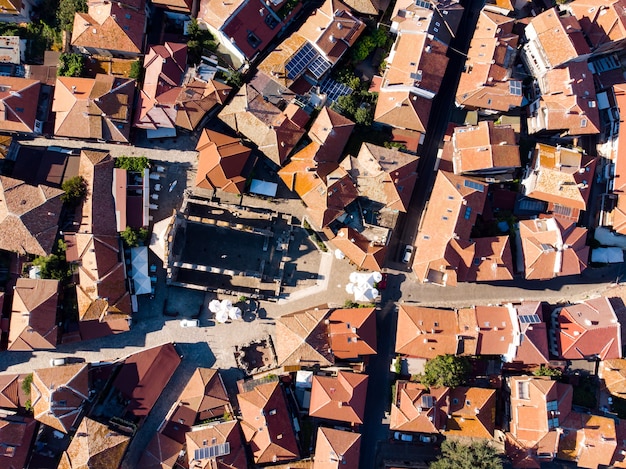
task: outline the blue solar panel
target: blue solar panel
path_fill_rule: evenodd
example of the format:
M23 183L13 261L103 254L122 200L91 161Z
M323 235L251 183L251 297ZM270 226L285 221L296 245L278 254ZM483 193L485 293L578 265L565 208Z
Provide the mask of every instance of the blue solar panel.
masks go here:
M474 181L470 180L464 180L464 186L482 192L484 192L484 185Z
M317 56L311 63L308 68L313 75L316 79L320 79L331 67L331 63L329 62L321 56Z
M312 45L307 42L296 53L285 66L287 73L287 77L292 80L294 80L299 77L302 73L315 58L317 54Z
M326 77L320 85L320 92L327 95L327 99L332 102L336 101L340 96L350 95L353 91L351 88L343 84L337 82L330 77Z

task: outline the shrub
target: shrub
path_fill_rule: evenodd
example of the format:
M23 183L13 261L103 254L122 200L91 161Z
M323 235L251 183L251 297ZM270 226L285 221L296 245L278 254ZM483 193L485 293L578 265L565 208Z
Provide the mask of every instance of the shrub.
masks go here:
M129 226L127 226L124 231L121 232L120 235L126 246L131 247L136 247L146 242L148 234L148 229L142 228L136 230Z
M63 202L73 207L77 206L84 199L87 194L87 185L85 180L80 176L76 176L69 179L62 184L62 188L65 192L61 198Z
M125 169L129 171L137 172L141 172L145 169L150 167L149 159L143 156L137 157L120 156L115 159L115 167Z
M421 379L421 382L428 387L455 387L463 385L471 368L470 364L467 358L448 354L445 355L440 355L428 361L424 368L424 374Z
M190 22L188 26L187 33L188 40L187 44L188 48L188 63L195 64L200 61L204 49L215 50L216 44L212 35L208 30L200 28L198 21L194 18Z
M62 30L69 31L73 30L73 25L76 12L87 12L87 5L86 0L60 0L57 12L57 19L58 25Z
M31 373L27 375L26 375L22 381L21 386L22 391L27 395L30 395L32 382L33 380L33 374Z
M62 53L59 58L59 65L57 69L57 76L75 77L79 77L83 74L85 67L85 58L83 55L74 53Z
M140 82L143 80L143 76L144 70L143 66L142 61L138 59L133 62L132 61L131 67L129 73L129 78L134 79Z

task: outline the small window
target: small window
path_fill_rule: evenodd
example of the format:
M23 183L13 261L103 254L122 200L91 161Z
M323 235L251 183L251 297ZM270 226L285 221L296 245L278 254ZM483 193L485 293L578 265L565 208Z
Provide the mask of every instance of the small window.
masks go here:
M472 210L470 206L468 206L465 211L464 218L467 220L469 220L471 215L471 212Z
M125 16L126 19L131 19L131 15L130 13L126 13Z
M21 113L25 112L24 111L24 108L21 107L17 107L15 108L16 112Z
M448 217L446 216L442 216L442 220L447 221L448 219Z
M428 235L424 235L423 238L425 240L429 240L430 238L430 236Z
M453 404L457 405L459 402L458 398L453 398L452 401Z

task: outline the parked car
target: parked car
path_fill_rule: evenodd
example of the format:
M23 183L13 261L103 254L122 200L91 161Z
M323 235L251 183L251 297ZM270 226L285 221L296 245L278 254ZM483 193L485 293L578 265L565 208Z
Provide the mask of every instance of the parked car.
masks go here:
M193 327L198 327L199 325L199 320L197 319L182 319L180 322L180 326L184 328Z
M404 254L402 260L403 263L408 264L411 259L413 253L414 247L411 245L406 245L405 249L404 250Z
M413 435L403 433L399 432L395 432L394 435L394 439L397 440L408 442L412 442L413 440Z
M50 361L50 365L54 367L55 366L62 366L66 364L66 358L52 358Z
M434 435L430 435L420 434L419 437L419 442L421 443L428 444L432 444L436 442L437 440L436 436Z

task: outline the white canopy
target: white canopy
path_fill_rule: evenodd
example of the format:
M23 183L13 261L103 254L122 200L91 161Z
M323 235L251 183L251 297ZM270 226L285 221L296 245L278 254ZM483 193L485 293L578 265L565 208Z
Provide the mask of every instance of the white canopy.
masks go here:
M216 313L215 320L219 323L223 323L227 322L229 318L228 316L228 312L225 310L221 309Z
M378 282L382 280L382 274L379 272L368 273L352 272L349 277L350 281L346 286L346 292L353 295L356 302L373 302L379 295L379 291L373 286Z
M334 253L334 254L337 259L343 259L345 258L345 254L339 249L336 249Z
M210 302L208 306L209 310L215 314L216 321L220 323L226 323L229 319L234 320L242 320L242 314L241 309L237 307L233 307L232 302L226 299L222 301L215 299Z
M150 243L150 249L165 263L166 241L166 236L169 224L172 220L172 216L155 223L153 227Z
M131 277L133 281L135 291L135 295L150 294L151 292L151 284L148 271L148 248L144 246L140 247L131 248Z
M242 318L242 313L240 308L236 307L233 307L229 309L228 315L231 320L241 320Z

